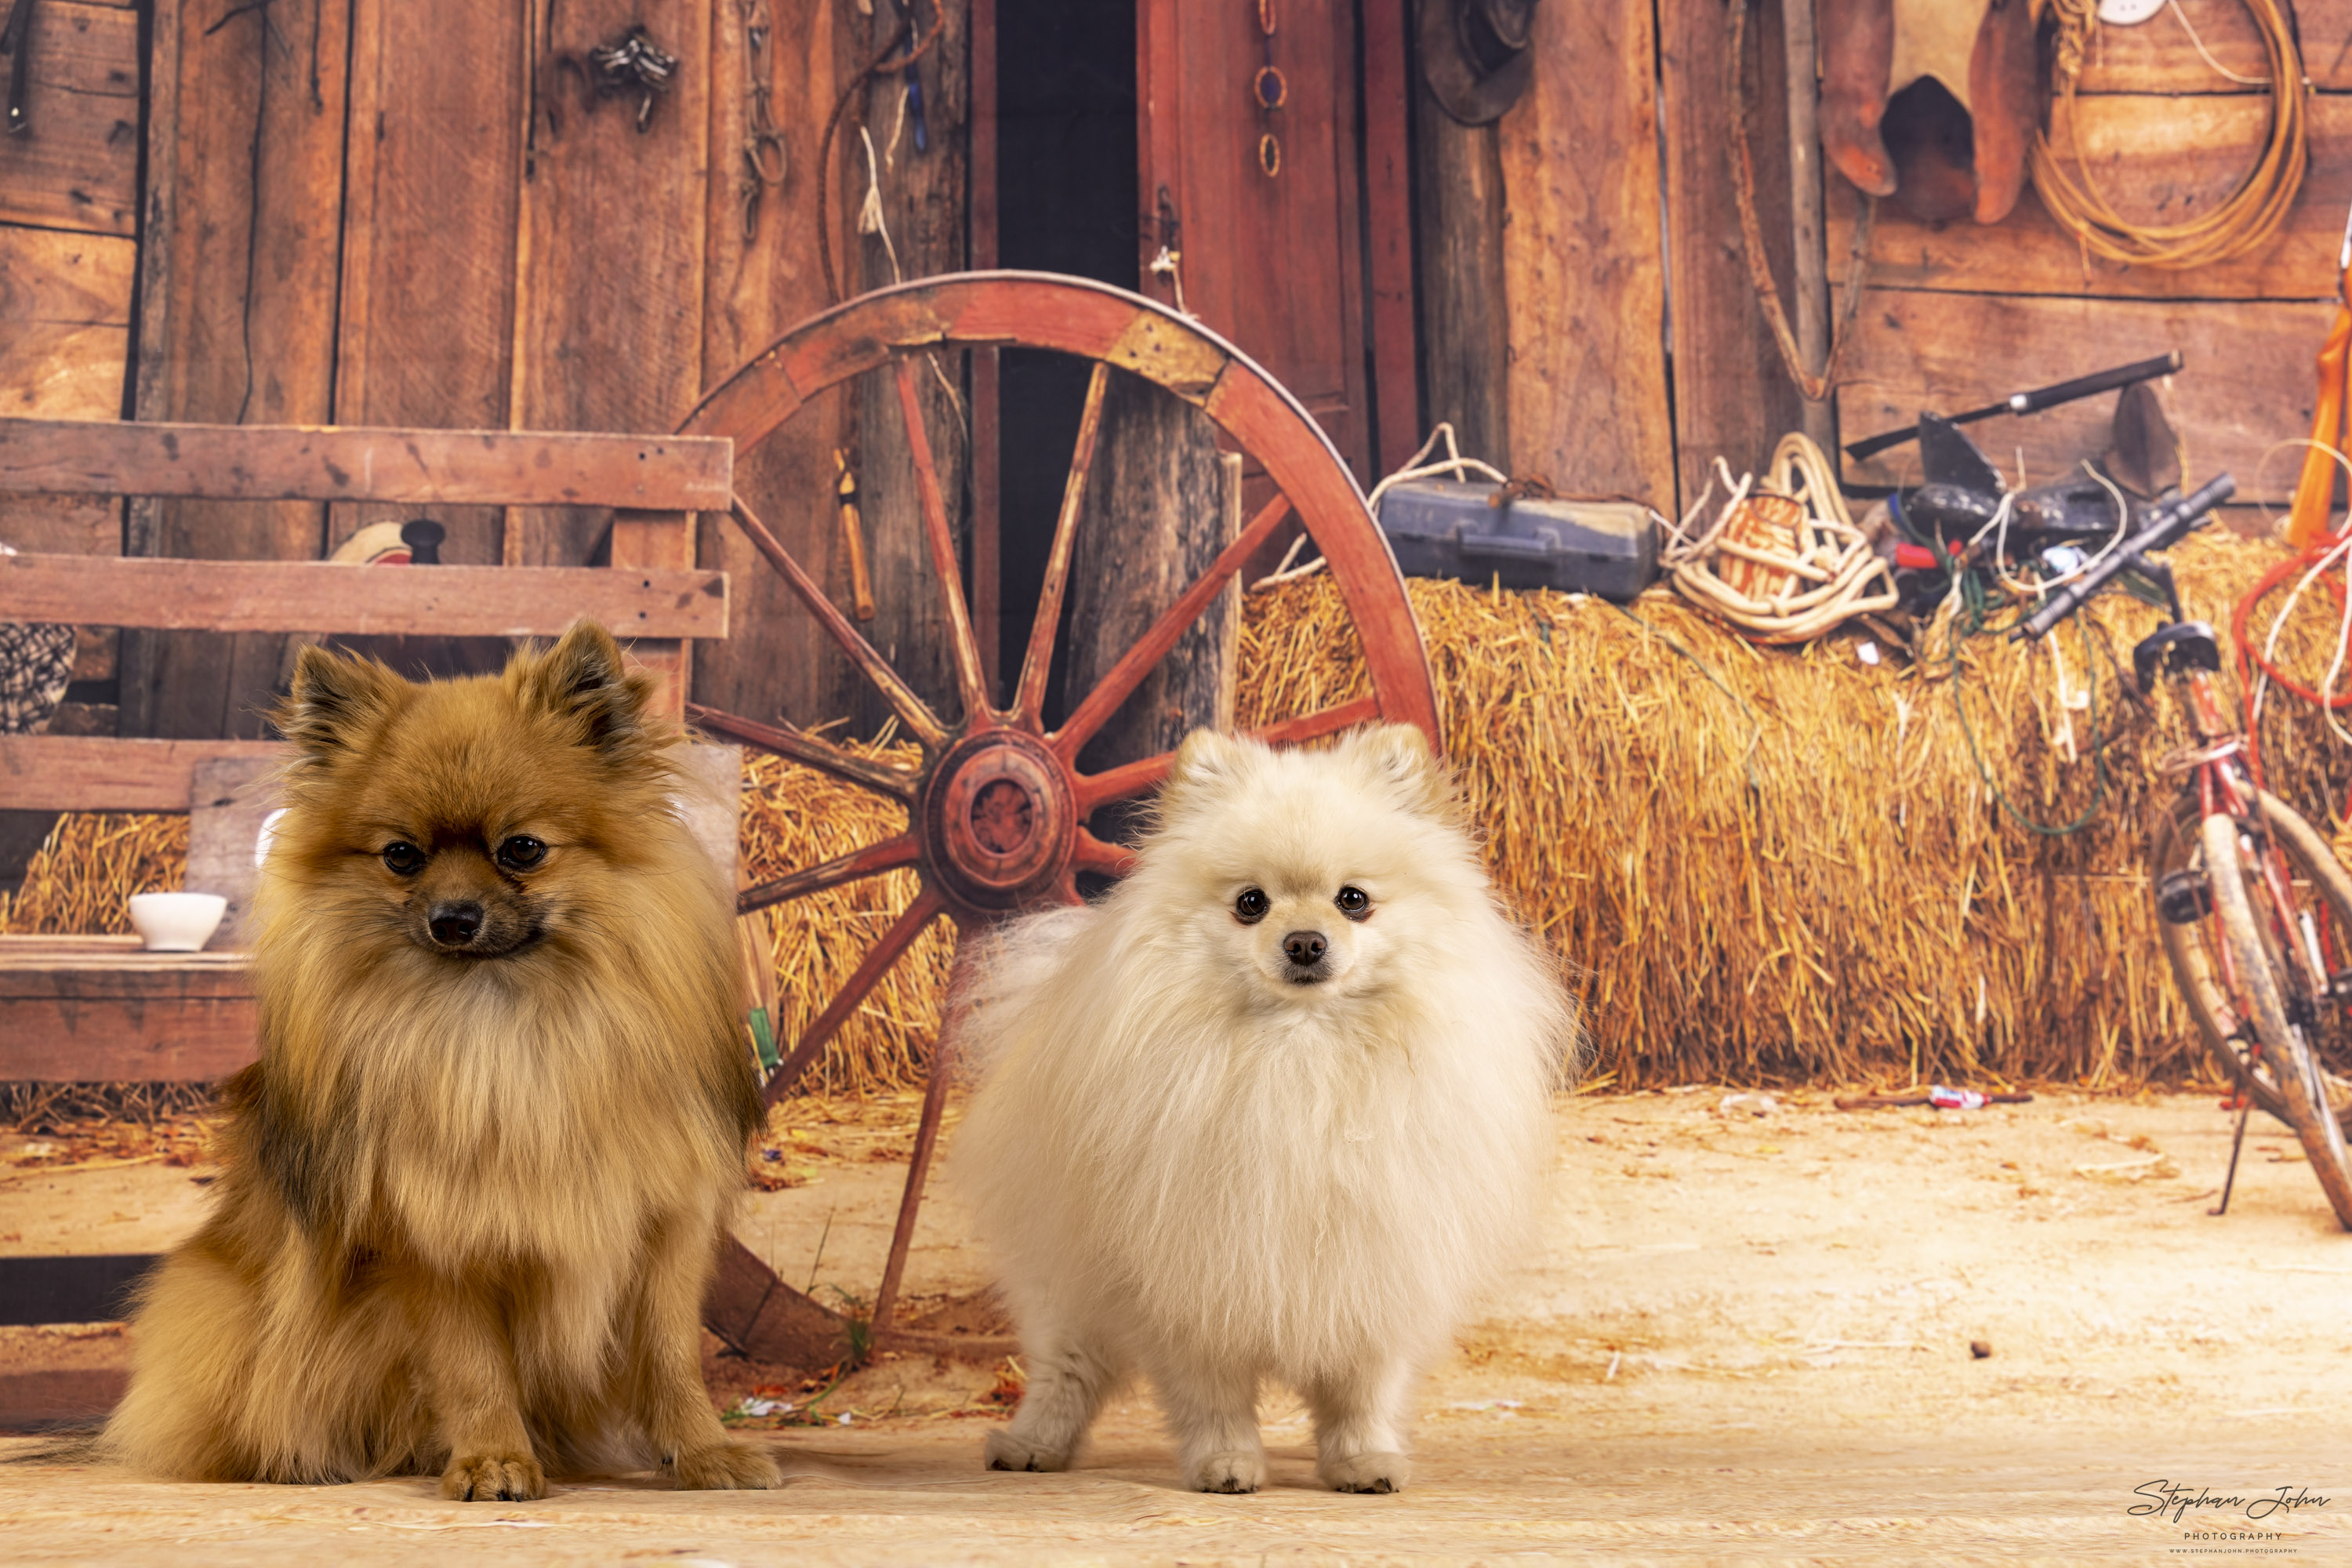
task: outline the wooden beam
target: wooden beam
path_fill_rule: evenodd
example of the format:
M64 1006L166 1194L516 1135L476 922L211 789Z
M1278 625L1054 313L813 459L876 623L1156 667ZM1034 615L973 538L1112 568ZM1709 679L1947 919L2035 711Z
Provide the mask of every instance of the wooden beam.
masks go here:
M276 758L287 755L283 742L260 741L117 739L106 737L0 735L0 808L49 811L79 810L184 812L191 808L194 770L199 763L219 758ZM0 954L6 952L9 939L0 939Z
M221 562L24 553L0 558L0 619L219 631L294 630L376 635L526 637L558 635L583 616L601 622L623 638L724 637L727 630L727 574L710 570L463 566L368 569L320 562Z
M112 949L60 956L48 942L16 951L15 942L0 942L0 1079L66 1082L206 1081L226 1077L257 1057L257 1013L253 981L241 953L169 954Z
M417 504L602 505L683 511L727 509L731 486L732 442L706 438L489 431L187 425L95 421L0 419L0 493L101 493L238 500L377 500Z

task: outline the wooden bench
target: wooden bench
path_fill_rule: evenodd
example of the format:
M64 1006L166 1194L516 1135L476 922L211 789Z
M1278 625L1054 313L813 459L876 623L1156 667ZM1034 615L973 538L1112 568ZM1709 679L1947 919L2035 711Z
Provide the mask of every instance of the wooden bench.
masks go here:
M538 433L140 424L0 418L0 494L89 494L246 500L375 501L422 506L609 506L615 509L610 567L436 566L369 570L333 563L214 561L37 554L0 555L0 619L149 628L427 636L554 637L583 614L603 621L660 680L666 710L682 716L693 641L728 635L727 576L694 566L693 514L729 506L733 447L728 439ZM215 1079L254 1058L253 1002L239 953L145 954L131 938L0 938L0 1079L58 1081ZM57 811L191 812L200 781L265 773L283 742L0 735L0 807Z

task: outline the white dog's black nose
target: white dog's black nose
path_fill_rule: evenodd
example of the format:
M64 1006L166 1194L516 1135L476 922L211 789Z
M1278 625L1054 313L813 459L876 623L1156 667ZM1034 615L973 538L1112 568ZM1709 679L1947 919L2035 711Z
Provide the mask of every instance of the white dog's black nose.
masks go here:
M1283 945L1287 959L1294 965L1303 968L1311 966L1321 961L1328 945L1322 932L1311 931L1295 931L1286 935Z
M485 912L481 904L468 901L436 904L429 912L428 925L433 941L445 947L463 947L471 943L483 924Z

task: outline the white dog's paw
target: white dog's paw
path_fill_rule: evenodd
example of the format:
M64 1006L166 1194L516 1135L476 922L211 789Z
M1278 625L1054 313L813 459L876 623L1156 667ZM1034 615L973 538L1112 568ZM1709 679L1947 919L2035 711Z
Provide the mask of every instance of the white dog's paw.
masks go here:
M1402 1490L1410 1478L1410 1462L1403 1454L1371 1452L1318 1462L1318 1476L1328 1485L1340 1493L1387 1494Z
M985 1467L992 1470L1045 1472L1057 1472L1067 1468L1071 1456L1067 1450L1052 1450L1024 1440L1009 1428L995 1428L987 1434L984 1446Z
M1244 1449L1211 1454L1195 1466L1191 1482L1195 1489L1204 1492L1225 1494L1255 1493L1265 1481L1265 1465L1263 1454Z

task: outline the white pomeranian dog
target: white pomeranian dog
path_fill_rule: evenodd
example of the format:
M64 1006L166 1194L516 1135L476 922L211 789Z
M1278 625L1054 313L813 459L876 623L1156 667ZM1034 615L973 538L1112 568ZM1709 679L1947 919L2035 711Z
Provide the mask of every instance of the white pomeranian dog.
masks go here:
M1183 742L1134 872L1100 903L1014 921L993 939L963 992L960 1029L982 1079L955 1143L954 1168L971 1194L1026 1355L1027 1389L1013 1422L985 1443L991 1468L1058 1471L1070 1465L1104 1399L1130 1371L1150 1378L1170 1423L1187 1484L1207 1492L1253 1492L1267 1476L1255 1411L1262 1380L1286 1383L1312 1409L1320 1480L1343 1492L1393 1492L1408 1480L1405 1432L1412 1387L1530 1222L1552 1148L1550 1096L1579 1055L1581 1037L1553 963L1496 906L1448 774L1418 730L1397 724L1357 731L1326 752L1284 752L1202 731Z

